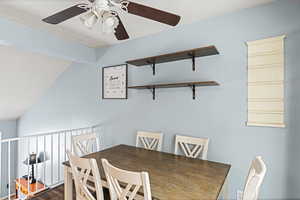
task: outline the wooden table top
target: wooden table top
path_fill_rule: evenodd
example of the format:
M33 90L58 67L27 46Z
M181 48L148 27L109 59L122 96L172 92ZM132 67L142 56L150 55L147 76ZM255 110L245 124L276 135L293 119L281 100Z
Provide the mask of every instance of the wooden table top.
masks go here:
M150 177L150 182L153 199L162 200L212 200L217 199L228 174L231 166L226 164L189 158L172 154L161 152L147 150L140 148L124 145L120 145L98 152L83 157L88 158L95 158L97 161L102 179L106 180L103 168L102 169L101 159L105 158L113 165L119 168L131 171L135 171L139 172L144 171L148 172ZM70 166L67 161L63 165Z

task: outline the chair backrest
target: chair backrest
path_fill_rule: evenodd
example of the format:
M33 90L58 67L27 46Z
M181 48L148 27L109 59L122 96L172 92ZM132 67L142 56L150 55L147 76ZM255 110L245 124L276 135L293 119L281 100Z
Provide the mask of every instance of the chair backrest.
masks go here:
M195 158L199 158L205 160L207 160L207 154L208 150L209 140L208 138L198 138L183 136L176 135L175 144L175 154L178 155L179 153L179 148L183 152L186 157Z
M120 169L113 166L105 159L102 159L102 165L104 169L109 187L110 194L111 198L111 200L130 200L137 199L141 195L137 193L142 187L143 189L143 199L146 200L152 200L151 193L149 176L147 172L133 172Z
M266 166L264 162L260 156L259 157L255 157L257 158L253 160L250 168L246 182L243 193L243 197L242 200L257 200L260 188L261 185L266 173Z
M76 199L79 200L104 200L100 174L97 163L95 159L89 159L81 158L75 155L68 151L67 153L69 158L70 166L71 164L72 173L74 178L76 193ZM88 185L88 180L92 175L93 181L94 187L92 187L89 183ZM92 195L91 190L95 190L96 192L96 198Z
M162 147L162 143L163 135L162 133L157 133L151 132L139 131L137 132L136 143L136 147L141 146L146 149L151 150L161 151ZM140 144L142 145L139 145Z
M96 133L87 133L89 134L84 134L72 137L72 143L74 152L77 156L81 156L89 154L99 150L100 146L99 142L99 138L98 138ZM96 148L96 150L95 150L92 148Z

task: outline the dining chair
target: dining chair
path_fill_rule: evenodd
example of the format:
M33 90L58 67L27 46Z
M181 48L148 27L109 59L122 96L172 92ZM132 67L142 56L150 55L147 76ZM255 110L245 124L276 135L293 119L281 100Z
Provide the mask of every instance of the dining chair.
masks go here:
M148 132L143 131L139 131L137 132L136 141L136 147L142 146L142 147L146 149L151 150L161 151L162 149L162 145L163 135L162 133Z
M102 159L102 165L104 169L109 188L111 200L131 200L135 199L152 200L151 193L149 175L147 172L132 172L117 168L110 164L106 159ZM142 187L143 189L143 194L145 195L138 194L138 192Z
M263 157L257 156L252 162L248 175L245 185L244 190L241 195L238 196L238 200L257 200L260 188L266 173L266 166L262 158Z
M209 140L208 138L199 138L191 137L176 135L175 142L175 154L178 155L179 153L179 148L183 152L186 157L193 158L199 158L203 160L207 160L207 154L208 150Z
M104 200L104 197L102 187L100 174L97 163L95 159L91 159L81 158L75 155L68 151L69 152L67 152L69 159L75 184L76 196L76 200ZM89 181L92 176L94 182L90 183ZM96 193L95 197L92 193L93 192L97 192Z
M84 134L72 137L72 142L74 153L78 156L83 156L94 152L99 150L100 149L99 138L98 138L96 133L87 133L89 134Z

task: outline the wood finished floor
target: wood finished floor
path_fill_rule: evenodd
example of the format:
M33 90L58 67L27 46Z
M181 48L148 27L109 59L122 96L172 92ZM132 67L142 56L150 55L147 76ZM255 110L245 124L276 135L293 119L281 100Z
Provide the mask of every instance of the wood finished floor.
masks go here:
M64 200L64 185L60 185L52 189L50 189L46 191L42 192L38 194L34 197L30 198L30 200L60 200ZM110 192L106 189L104 189L104 199L106 200L110 200L109 193ZM73 195L73 200L76 200L75 195Z

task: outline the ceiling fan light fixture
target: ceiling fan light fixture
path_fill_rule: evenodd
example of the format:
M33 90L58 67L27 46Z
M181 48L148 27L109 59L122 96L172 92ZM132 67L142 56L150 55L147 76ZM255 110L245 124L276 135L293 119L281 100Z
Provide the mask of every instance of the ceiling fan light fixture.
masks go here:
M119 21L117 17L113 16L110 17L105 20L105 25L112 28L113 29L117 28L119 24Z
M90 12L80 18L82 22L86 27L91 28L97 23L99 18L98 17L93 11Z
M119 22L118 18L115 16L118 14L114 13L112 13L108 12L104 14L102 18L103 18L103 23L105 23L105 25L111 27L116 28L118 26Z
M104 13L102 17L102 31L103 33L107 33L107 34L115 32L115 30L118 26L119 24L119 20L116 16L116 13L112 13L108 12L106 13Z

